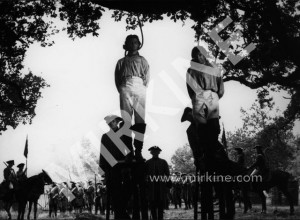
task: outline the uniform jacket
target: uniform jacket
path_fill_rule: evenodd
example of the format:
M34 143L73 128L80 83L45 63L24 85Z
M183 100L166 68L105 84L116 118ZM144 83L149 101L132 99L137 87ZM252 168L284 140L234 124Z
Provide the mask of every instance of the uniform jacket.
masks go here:
M27 179L27 177L25 171L24 169L24 171L20 171L18 170L16 174L16 176L18 181L25 181L23 180Z
M101 140L100 159L99 164L101 169L106 173L111 170L112 166L110 163L112 161L107 161L103 155L103 148L105 147L108 152L112 155L115 161L113 161L114 163L114 165L120 161L125 159L125 157L123 154L111 139L108 134L109 133L107 133L102 136ZM110 132L112 132L111 130Z
M146 172L148 176L148 197L149 201L161 200L165 200L167 195L167 184L169 179L166 179L170 176L168 163L164 160L160 158L152 158L146 161ZM153 177L160 178L158 181L154 181ZM152 182L151 180L152 177Z
M6 167L3 172L4 174L4 180L9 181L13 181L11 180L15 177L15 173L13 169L13 168Z
M265 155L263 154L258 154L255 162L250 168L250 169L254 168L258 169L258 170L262 175L266 174L269 170L267 165Z

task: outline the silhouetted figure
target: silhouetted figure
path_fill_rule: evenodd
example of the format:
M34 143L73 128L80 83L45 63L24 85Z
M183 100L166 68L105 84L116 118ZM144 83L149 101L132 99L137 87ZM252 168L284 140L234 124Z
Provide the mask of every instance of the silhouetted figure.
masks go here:
M91 214L92 211L92 209L94 202L94 192L95 190L93 184L92 186L92 181L88 181L88 186L85 193L86 193L87 199L88 210Z
M26 167L24 171L24 167L25 165L24 163L20 163L20 164L16 166L20 169L16 172L16 177L18 182L23 182L26 178L27 180L27 174L26 176L27 169Z
M50 219L52 216L52 212L54 212L54 217L57 217L58 202L59 196L59 189L57 185L55 184L57 183L52 183L49 194L48 193L49 199L49 215Z
M237 162L236 160L237 164L238 164L243 167L245 167L245 155L242 148L238 147L237 148L233 148L236 150L237 154Z
M10 160L6 162L7 166L4 170L3 172L4 176L3 186L8 190L12 190L14 189L14 185L16 181L16 176L15 172L13 168L14 164L14 160Z
M114 136L116 132L120 129L123 123L124 122L122 118L115 115L110 115L105 117L107 123L110 128L110 130L102 136L101 141L101 148L100 152L108 151L112 156L116 162L115 166L111 166L110 162L100 153L100 162L99 164L101 168L105 173L105 178L106 184L108 188L109 194L112 199L112 206L114 213L116 219L131 219L127 212L127 208L132 186L131 185L131 174L129 169L124 162L126 157L125 156L114 142L114 138L119 138ZM110 201L110 197L106 199Z
M148 178L148 188L149 186L148 197L150 206L151 214L153 220L162 220L163 218L164 203L167 197L167 181L166 181L170 174L169 171L169 167L167 162L163 159L159 158L159 155L161 151L160 147L154 146L148 149L152 155L152 158L146 161L146 167Z
M253 148L256 149L256 160L249 168L249 170L255 169L254 170L251 174L252 175L260 175L263 177L263 181L265 181L268 179L269 175L269 168L267 165L266 157L262 149L262 146L258 145Z

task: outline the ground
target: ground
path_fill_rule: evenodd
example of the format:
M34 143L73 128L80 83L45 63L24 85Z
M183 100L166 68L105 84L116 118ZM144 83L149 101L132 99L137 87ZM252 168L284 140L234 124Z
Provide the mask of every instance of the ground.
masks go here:
M260 205L254 205L252 211L246 214L243 214L243 209L236 206L236 214L235 219L257 220L264 219L275 219L279 220L284 219L300 219L300 206L295 206L295 216L289 216L289 206L281 206L277 207L278 213L274 213L276 206L268 206L267 214L260 214ZM186 220L194 218L193 209L188 210L180 209L175 209L171 206L169 210L165 210L164 219L186 219ZM85 213L76 219L86 220L87 219L94 219L96 220L105 219L105 216L99 216L101 215L96 216ZM48 218L48 213L42 210L38 210L38 219L55 219L53 218ZM58 219L74 219L76 218L75 214L70 214L62 215L58 214ZM0 219L7 219L6 213L4 211L0 211ZM17 215L17 212L12 212L13 219L16 219ZM198 219L200 219L200 214L199 212ZM217 213L215 218L218 219ZM112 215L110 219L114 219ZM33 214L32 217L33 219Z

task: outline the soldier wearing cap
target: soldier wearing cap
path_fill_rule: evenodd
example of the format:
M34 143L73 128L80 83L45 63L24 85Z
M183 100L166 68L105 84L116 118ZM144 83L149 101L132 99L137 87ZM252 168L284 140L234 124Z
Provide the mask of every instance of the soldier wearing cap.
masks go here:
M74 196L75 197L72 201L71 199L70 209L71 211L74 207L75 211L76 212L77 212L79 207L78 196L79 192L75 182L71 181L70 180L71 186L71 192Z
M192 200L193 194L192 189L191 178L188 173L187 175L185 173L181 175L182 183L182 197L184 201L185 205L185 209L191 209Z
M110 162L106 160L102 153L104 150L109 152L113 157L116 161L121 161L125 159L125 157L119 148L116 144L116 143L120 142L120 137L115 134L120 128L120 122L123 122L123 119L121 117L114 115L109 115L104 118L110 129L107 133L103 134L101 139L100 158L99 162L100 168L106 172L106 171L111 169L111 167ZM128 150L132 151L132 148Z
M54 216L57 217L58 202L59 196L59 189L55 182L53 182L50 189L48 196L49 196L49 215L50 219L53 211L54 212Z
M79 212L82 213L82 209L84 205L84 192L83 183L79 182L75 185L77 185L78 191L77 199L78 205L77 203L79 210Z
M92 186L92 181L90 181L92 180L88 181L88 186L86 190L86 191L88 210L91 214L92 211L92 207L94 203L94 189L95 191L93 184Z
M245 167L245 155L242 148L238 147L234 148L234 149L237 153L237 162L236 160L237 164L238 164L243 167Z
M68 185L67 182L64 182L60 184L59 199L59 205L60 213L62 213L64 215L67 210L68 202L68 198L67 198L69 187L68 189Z
M16 177L18 182L21 182L27 179L26 173L27 169L26 167L25 170L23 170L25 165L24 163L21 163L16 166L20 169L16 172Z
M110 129L107 133L103 134L101 140L100 159L99 163L100 167L105 173L105 180L112 199L112 205L115 217L115 219L130 219L127 209L130 193L130 181L129 183L130 176L128 169L123 162L125 161L126 157L120 150L116 143L120 141L119 136L114 136L117 131L124 125L124 121L121 117L114 115L109 115L104 118ZM116 163L114 166L111 166L111 161L109 161L104 157L103 152L108 151L112 155L113 159ZM130 138L121 139L127 135L123 135L120 140L125 141L125 145L128 146L126 141L130 141ZM128 148L132 153L132 148ZM127 175L123 174L127 172ZM114 140L113 138L117 138Z
M107 189L104 181L103 184L100 185L100 214L103 215L105 214L105 212L107 204Z
M261 145L258 145L253 148L256 149L256 153L257 155L255 163L249 167L249 170L255 169L254 170L251 174L252 175L262 175L263 180L264 180L268 179L269 169L267 165L266 158Z
M173 202L176 210L178 206L180 209L181 207L182 191L182 185L181 176L181 172L176 172L174 173L175 179L173 179L172 188L172 194Z
M163 219L163 212L164 206L167 196L167 183L166 181L162 181L162 179L164 180L169 177L170 173L168 164L166 160L159 158L159 153L160 155L161 150L158 146L154 146L148 149L152 155L152 158L146 161L146 172L149 178L148 179L148 186L149 191L148 192L148 196L150 207L152 218L154 220L159 220ZM159 181L153 181L154 176Z
M12 168L14 165L14 160L10 160L6 162L7 166L4 170L3 172L4 174L4 179L3 184L6 189L10 189L11 191L14 187L13 185L16 181L16 177L14 169Z

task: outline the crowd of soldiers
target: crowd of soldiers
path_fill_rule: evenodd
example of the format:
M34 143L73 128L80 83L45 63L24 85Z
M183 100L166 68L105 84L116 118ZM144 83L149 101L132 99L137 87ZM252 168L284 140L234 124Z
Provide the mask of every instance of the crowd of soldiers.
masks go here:
M107 204L110 204L109 212L113 213L112 203L107 203L107 190L105 181L96 183L96 185L90 180L86 188L82 182L75 183L71 181L69 185L67 182L57 183L53 183L48 190L46 190L49 200L48 204L49 206L49 217L57 217L58 210L61 215L67 215L68 213L81 213L87 211L96 215L105 215L107 208ZM193 207L195 185L190 175L188 174L182 174L178 172L174 172L171 176L170 180L171 180L170 188L167 188L167 192L162 199L163 203L163 209L169 209L171 205L176 209L180 208L185 209L192 209Z
M67 214L66 211L70 212L81 213L86 210L91 213L94 208L96 214L98 214L98 210L103 215L106 208L106 185L102 182L97 183L95 188L95 184L91 181L88 181L86 188L82 182L74 183L76 182L71 181L69 186L67 182L59 183L53 183L46 193L47 193L49 200L49 217L56 216L58 209L62 215Z
M104 215L107 209L107 193L106 182L102 181L95 184L93 181L89 181L86 188L82 182L75 183L71 181L69 185L67 182L59 183L53 183L46 193L48 194L49 202L49 216L57 216L58 209L63 215L66 211L80 213L86 210L90 212L94 209L94 214L100 214ZM170 187L166 187L166 192L161 200L163 203L163 209L169 209L171 203L175 209L180 208L189 209L193 208L195 192L195 182L194 182L191 174L182 174L178 172L175 172L170 175L171 182ZM9 189L16 184L10 184L16 181L21 182L27 178L25 164L21 163L17 166L19 171L15 172L13 168L15 162L12 160L6 162L7 166L4 170L4 180L3 184ZM257 159L251 168L255 168L254 173L259 171L265 177L268 169L265 162L262 150L262 146L255 146L257 153ZM242 148L235 148L237 155L237 163L245 167L245 156ZM162 150L156 146L149 149L152 153L156 151L160 152ZM110 210L114 210L112 206L112 201L110 201L111 206Z

